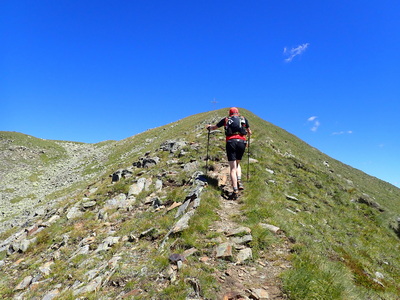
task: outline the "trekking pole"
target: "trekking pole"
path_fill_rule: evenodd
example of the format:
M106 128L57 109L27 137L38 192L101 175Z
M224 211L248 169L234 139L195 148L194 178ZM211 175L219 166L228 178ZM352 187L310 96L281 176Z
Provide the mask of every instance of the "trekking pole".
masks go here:
M249 182L249 171L250 155L250 136L249 134L248 141L248 157L247 172L247 182Z
M211 131L208 127L207 131L208 130L207 146L207 150L206 163L206 174L207 176L208 169L208 165L209 153L209 149L210 133Z

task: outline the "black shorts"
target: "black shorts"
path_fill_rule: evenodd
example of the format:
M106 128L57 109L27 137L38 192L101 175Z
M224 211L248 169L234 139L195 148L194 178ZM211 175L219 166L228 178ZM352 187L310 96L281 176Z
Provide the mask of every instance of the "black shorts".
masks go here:
M226 154L227 152L228 161L231 161L242 160L242 158L246 148L246 141L239 139L231 139L226 142Z

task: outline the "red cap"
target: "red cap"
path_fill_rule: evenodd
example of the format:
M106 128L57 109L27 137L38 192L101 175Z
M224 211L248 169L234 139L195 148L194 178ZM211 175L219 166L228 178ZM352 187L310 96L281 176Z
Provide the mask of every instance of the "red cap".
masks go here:
M230 116L235 115L239 115L239 111L236 107L232 107L231 109L230 107L229 114Z

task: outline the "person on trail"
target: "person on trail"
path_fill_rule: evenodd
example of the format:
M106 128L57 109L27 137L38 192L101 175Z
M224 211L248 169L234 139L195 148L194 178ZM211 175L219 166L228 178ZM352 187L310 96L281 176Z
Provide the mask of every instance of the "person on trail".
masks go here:
M240 115L239 111L235 106L229 109L229 116L220 120L216 125L207 125L206 129L210 131L224 126L226 138L226 150L230 171L230 177L233 189L232 198L235 199L238 197L238 191L244 189L241 179L241 168L240 164L246 148L247 140L246 136L250 136L252 133L247 119Z

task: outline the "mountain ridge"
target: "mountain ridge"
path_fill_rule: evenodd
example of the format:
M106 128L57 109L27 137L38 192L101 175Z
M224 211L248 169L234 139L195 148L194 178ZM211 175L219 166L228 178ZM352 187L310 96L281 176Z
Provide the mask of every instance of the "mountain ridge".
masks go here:
M377 245L383 241L395 251L398 247L398 225L400 189L331 158L292 135L244 109L239 109L249 120L255 134L251 141L250 156L252 163L243 162L243 169L249 167L250 177L240 207L231 218L236 219L251 229L252 240L237 248L251 249L253 258L245 262L242 268L256 268L252 271L260 276L259 266L273 265L273 261L263 260L275 248L287 249L276 260L288 261L289 268L284 267L275 288L279 287L280 293L274 292L274 298L305 299L311 295L336 295L333 299L340 299L345 295L355 299L365 296L387 299L399 293L395 283L399 276L389 270L400 267L399 257ZM107 141L95 144L43 140L17 133L0 132L0 147L3 163L0 173L3 183L1 197L3 253L0 257L2 267L8 275L2 282L7 286L15 277L9 268L20 259L33 261L40 252L28 249L41 247L48 252L62 242L51 233L60 221L71 230L65 232L60 229L58 236L75 235L76 226L83 226L89 232L97 232L95 236L80 236L75 239L79 245L87 239L96 241L88 244L88 251L79 255L90 259L94 265L97 253L113 252L126 255L124 248L132 247L132 241L143 243L137 235L154 228L147 243L158 248L173 223L168 213L152 226L133 225L147 230L123 235L127 228L115 231L128 240L105 247L98 235L106 234L90 220L101 220L100 215L110 210L110 202L120 195L130 196L130 188L140 182L153 182L136 196L135 202L123 208L111 208L117 216L116 226L122 228L128 223L134 224L128 212L142 220L137 210L151 217L155 203L163 204L184 202L187 188L193 183L192 176L198 171L204 171L207 141L206 123L215 123L226 114L227 108L191 116L119 141ZM172 280L170 275L163 277L163 287L154 292L135 276L125 274L120 264L109 277L122 272L127 280L117 293L121 296L138 291L132 299L177 299L179 298L157 298L157 293L178 295L183 299L196 292L187 292L188 287L198 282L204 292L197 292L198 299L218 299L229 292L220 290L229 275L222 273L212 280L199 271L196 281L190 267L173 271L176 280ZM198 260L212 257L213 269L220 269L229 274L230 259L217 260L211 250L230 238L216 229L209 234L206 228L194 229L192 224L186 230L212 246L195 243L186 231L172 235L179 250L196 249L198 254L188 260L199 269L206 269L205 263L198 265ZM226 188L213 181L219 176L213 171L224 165L224 136L217 132L210 138L210 169L205 179L209 183L204 196L217 207L226 200L217 195ZM29 295L44 296L57 286L57 297L68 299L77 289L72 288L76 282L87 287L91 283L83 276L74 274L89 267L80 265L64 281L68 283L43 284L40 292L31 291L32 282L22 289L0 290L0 294L22 297ZM43 229L36 241L22 251L14 242L20 238L15 235L35 225ZM105 284L102 277L102 283L93 290L81 290L82 294L91 297L113 298L118 288ZM256 298L254 290L268 292L265 286L252 287L247 283L240 283L243 288L237 295ZM163 272L170 272L168 261L149 252ZM270 233L259 224L271 223L285 234L281 237ZM54 278L56 270L46 274L33 268L39 282ZM323 290L307 278L332 283ZM73 246L67 243L63 252L71 260ZM356 250L350 248L350 236L358 236ZM30 266L19 266L18 276L29 273ZM370 235L368 244L365 231L376 230L381 236ZM4 212L15 205L27 205L21 210ZM59 217L54 224L43 225L44 219L50 219ZM146 159L154 161L145 168L139 167ZM53 254L51 261L56 265L62 265ZM217 216L207 212L212 220L209 226L215 222ZM79 213L71 219L65 217L74 211ZM118 173L118 181L112 182L112 175ZM157 181L162 183L161 191L156 188ZM342 221L331 215L342 214ZM337 278L338 269L345 279ZM10 247L19 248L11 254ZM306 266L300 264L301 260L307 260ZM368 250L370 255L361 254Z

